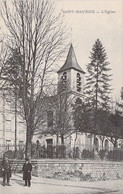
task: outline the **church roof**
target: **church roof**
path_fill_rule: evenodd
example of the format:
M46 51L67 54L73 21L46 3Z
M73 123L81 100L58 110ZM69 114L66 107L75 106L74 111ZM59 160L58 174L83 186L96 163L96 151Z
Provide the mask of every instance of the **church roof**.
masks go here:
M76 58L74 50L72 44L71 44L67 57L67 58L63 66L59 69L58 73L61 72L65 71L69 69L74 69L80 72L85 73L79 65Z

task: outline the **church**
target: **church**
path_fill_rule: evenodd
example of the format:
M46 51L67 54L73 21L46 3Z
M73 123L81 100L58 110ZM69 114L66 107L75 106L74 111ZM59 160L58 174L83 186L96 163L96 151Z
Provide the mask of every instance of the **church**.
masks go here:
M77 61L77 59L74 50L73 46L71 43L66 60L63 66L59 69L57 73L58 75L58 81L57 94L47 99L45 103L49 105L45 111L44 118L45 121L43 126L44 136L43 133L39 136L35 135L33 139L34 142L39 141L41 145L45 145L47 147L59 145L64 144L67 148L68 152L73 149L79 149L81 153L83 149L90 150L93 148L98 149L102 149L102 147L105 149L111 149L113 148L113 144L109 141L108 141L106 137L103 137L103 144L102 146L101 135L99 139L97 134L95 138L94 135L90 133L86 133L76 132L74 128L74 125L72 115L72 104L74 104L76 100L80 100L84 103L84 85L85 73L80 66ZM48 133L49 130L49 135Z
M95 139L94 135L90 133L85 133L75 132L72 114L72 106L75 102L78 99L84 102L84 85L85 73L82 69L78 63L74 50L73 46L71 43L65 62L61 68L57 71L58 78L57 89L57 93L53 96L46 97L46 100L44 104L44 119L39 128L34 135L33 140L34 143L39 142L43 147L43 145L47 147L59 145L63 144L67 147L68 151L73 149L78 149L78 147L81 152L84 149L91 149L93 148L98 149L102 149L102 147L106 149L113 149L113 144L105 137L103 137L103 146L101 139L97 134ZM4 92L2 90L1 94L0 115L0 144L5 144L9 145L15 143L15 137L17 144L25 144L26 130L23 122L18 116L17 121L15 127L15 113L10 112L11 106L9 100ZM14 136L16 131L16 137ZM16 129L17 126L17 131Z

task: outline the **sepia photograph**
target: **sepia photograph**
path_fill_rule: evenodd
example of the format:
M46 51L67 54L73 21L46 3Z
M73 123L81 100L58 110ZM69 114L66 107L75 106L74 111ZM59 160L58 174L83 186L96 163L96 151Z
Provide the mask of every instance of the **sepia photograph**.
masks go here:
M11 0L0 0L0 110L0 194L7 194L106 194L110 193L123 194L123 0Z

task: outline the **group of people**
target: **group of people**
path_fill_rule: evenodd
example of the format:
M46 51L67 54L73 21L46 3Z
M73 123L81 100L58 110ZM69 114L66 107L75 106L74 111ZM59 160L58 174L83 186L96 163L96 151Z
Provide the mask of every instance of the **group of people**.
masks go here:
M11 186L10 183L11 171L11 167L10 162L7 156L4 156L1 164L2 168L3 184L3 186L8 185L6 186ZM25 185L23 186L27 186L30 187L31 185L31 180L30 182L31 178L32 164L30 163L28 158L26 158L22 168L23 174L23 180L25 181Z

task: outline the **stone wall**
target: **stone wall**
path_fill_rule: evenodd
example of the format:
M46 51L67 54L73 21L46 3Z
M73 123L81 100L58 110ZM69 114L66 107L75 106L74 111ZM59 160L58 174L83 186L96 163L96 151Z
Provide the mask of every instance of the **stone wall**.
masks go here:
M46 159L48 160L43 159L41 160L32 160L31 162L33 166L33 169L32 174L35 176L39 176L47 178L53 178L65 180L84 181L89 181L108 180L119 179L123 179L123 163L121 162L108 162L102 161L104 162L98 161L99 162L93 161L73 160L54 160ZM24 160L11 160L12 168L13 173L16 172L22 173L22 165L23 167Z
M63 160L59 161L53 161L55 162L47 161L38 161L36 165L36 167L34 173L36 176L40 176L44 177L60 179L69 180L86 181L86 180L90 181L107 180L119 179L123 179L123 163L119 162L102 162L88 161L88 162L80 160L74 161L76 160L71 161Z

